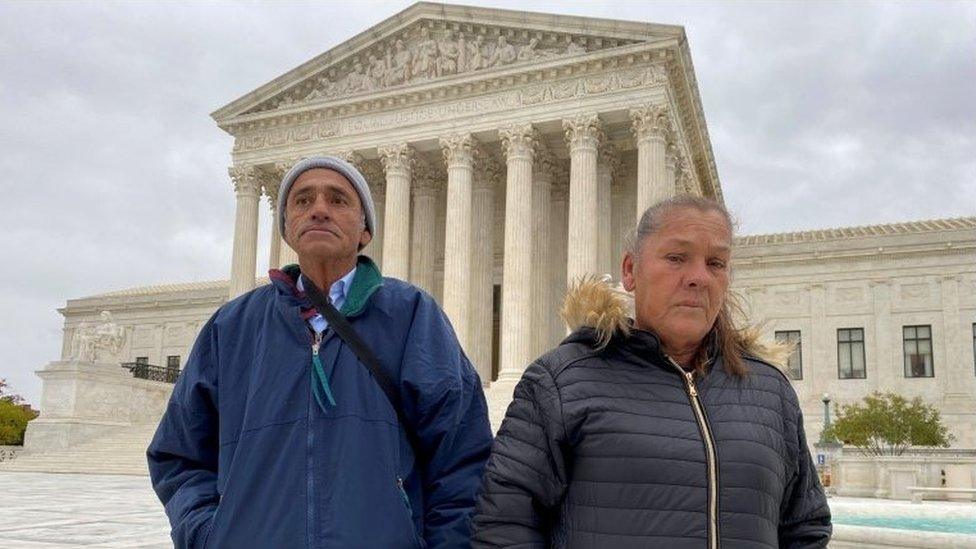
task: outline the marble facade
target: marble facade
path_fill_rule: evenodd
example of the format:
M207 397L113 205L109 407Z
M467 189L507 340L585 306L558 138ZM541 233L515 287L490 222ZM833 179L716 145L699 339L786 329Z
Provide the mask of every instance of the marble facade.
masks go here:
M424 3L420 2L212 113L214 120L235 139L229 176L237 206L230 280L132 289L69 301L64 310L66 343L80 326L107 309L126 331L123 362L146 356L151 364L165 364L168 356L186 357L197 332L219 305L268 281L255 273L296 261L295 254L279 236L272 212L281 176L299 159L318 154L339 154L363 170L375 196L379 231L365 251L379 263L385 275L406 279L428 291L443 305L465 349L486 384L496 427L525 365L566 335L557 313L568 282L585 274L619 273L623 236L648 204L682 191L723 200L686 37L682 27ZM803 339L804 377L796 381L813 441L819 433L824 391L847 403L877 389L922 396L943 410L961 446L976 447L976 367L973 363L976 320L976 218L738 238L734 279L755 321L766 321L766 331L797 330ZM901 374L901 329L908 324L931 324L936 365L933 378L906 379ZM865 329L867 379L837 379L836 329L856 326ZM270 225L272 246L258 254L257 233L262 223Z
M273 219L273 211L260 212L261 195L273 203L282 174L300 158L318 154L340 155L363 170L377 199L381 229L365 251L379 262L385 275L409 280L439 299L483 377L515 383L526 363L559 340L563 330L555 310L568 282L584 275L616 272L622 250L611 247L624 227L634 224L641 207L680 189L722 199L683 29L678 27L430 4L417 4L213 113L219 126L235 137L231 174L237 202L229 299L254 288L257 265L258 218ZM275 268L294 258L287 245L273 233L268 266ZM496 308L501 311L499 328L485 321ZM496 330L498 339L498 360L491 355ZM495 287L500 288L500 303L494 302ZM489 201L492 219L483 218ZM490 234L478 225L491 223Z

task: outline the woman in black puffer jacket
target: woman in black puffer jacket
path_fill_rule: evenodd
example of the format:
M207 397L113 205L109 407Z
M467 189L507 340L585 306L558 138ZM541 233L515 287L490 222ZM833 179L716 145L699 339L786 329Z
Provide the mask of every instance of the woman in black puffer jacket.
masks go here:
M785 375L761 357L769 355L750 331L733 328L728 293L732 224L726 210L714 201L688 196L669 199L644 213L623 266L623 284L634 296L634 318L628 318L629 303L606 284L592 281L580 284L567 299L564 317L579 328L561 344L528 367L518 386L492 449L474 519L474 547L667 548L825 547L831 534L830 512L809 455L798 400Z

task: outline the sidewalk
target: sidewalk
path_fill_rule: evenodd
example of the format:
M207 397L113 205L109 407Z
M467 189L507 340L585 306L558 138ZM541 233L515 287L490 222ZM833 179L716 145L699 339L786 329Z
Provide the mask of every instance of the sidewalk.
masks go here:
M171 548L168 522L146 476L98 475L1 472L0 480L0 547L20 548L61 548L84 547L124 548Z

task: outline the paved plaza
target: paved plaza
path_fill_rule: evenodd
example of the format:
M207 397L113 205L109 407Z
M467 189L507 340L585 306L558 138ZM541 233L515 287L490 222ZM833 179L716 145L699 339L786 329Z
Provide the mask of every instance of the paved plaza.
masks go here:
M146 476L38 473L0 472L0 548L62 548L85 547L124 548L172 548L167 520ZM926 502L923 506L901 501L833 497L831 507L840 523L835 522L833 548L894 547L974 547L975 535L868 528L848 524L838 515L855 516L878 514L976 521L976 506L972 503Z
M151 488L148 477L141 476L0 472L0 548L59 548L82 547L127 548L170 548L169 525L162 507Z

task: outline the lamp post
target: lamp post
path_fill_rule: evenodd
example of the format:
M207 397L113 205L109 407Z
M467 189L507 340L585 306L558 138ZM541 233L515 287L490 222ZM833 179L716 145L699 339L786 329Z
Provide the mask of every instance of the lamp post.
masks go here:
M824 406L824 425L818 442L814 445L817 449L817 467L821 482L829 498L833 491L831 470L833 461L841 446L837 441L835 437L829 435L829 429L831 424L829 407L831 400L829 393L823 393L821 400Z
M830 427L830 416L829 405L831 401L830 395L828 393L824 393L821 400L824 405L824 432Z

